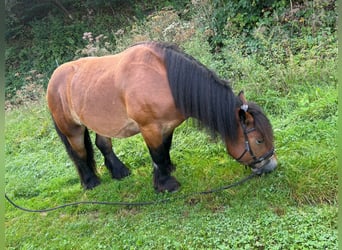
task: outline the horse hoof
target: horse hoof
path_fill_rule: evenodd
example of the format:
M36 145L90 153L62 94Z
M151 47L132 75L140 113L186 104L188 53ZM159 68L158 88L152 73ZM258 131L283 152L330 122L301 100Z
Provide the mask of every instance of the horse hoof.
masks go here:
M119 167L118 167L113 171L112 175L112 178L115 179L119 180L124 178L130 175L131 173L131 172L127 167L123 166Z
M176 179L176 178L172 176L167 176L169 177L163 178L165 180L159 180L159 182L157 183L155 183L155 190L160 193L165 192L175 192L180 188L180 184Z
M83 183L83 186L85 190L90 190L94 188L100 184L100 181L98 177L94 178L93 178L89 180L85 183Z

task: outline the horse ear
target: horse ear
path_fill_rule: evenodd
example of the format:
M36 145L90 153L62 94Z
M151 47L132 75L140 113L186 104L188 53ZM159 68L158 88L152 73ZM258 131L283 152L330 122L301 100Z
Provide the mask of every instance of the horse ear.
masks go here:
M239 99L242 101L241 110L244 110L242 111L247 112L248 108L248 103L244 95L244 91L242 89L238 95Z
M239 115L240 121L247 125L253 120L253 119L249 113L247 112L249 107L248 104L247 100L244 95L244 91L240 91L240 93L238 95L239 99L241 100L242 104L239 111Z
M253 117L250 113L246 111L241 107L238 113L240 121L241 122L247 126L250 124L252 124L254 121ZM248 106L247 104L247 108L248 110Z
M244 94L244 92L245 91L241 90L238 95L239 99L241 100L243 104L247 104L247 102L246 98Z
M241 120L244 124L246 120L246 112L242 109L240 109L239 112L238 111L240 122Z

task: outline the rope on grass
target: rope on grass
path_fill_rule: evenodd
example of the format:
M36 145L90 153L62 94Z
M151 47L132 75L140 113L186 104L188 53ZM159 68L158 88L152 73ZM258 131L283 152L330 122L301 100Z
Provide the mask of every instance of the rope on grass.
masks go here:
M172 197L153 201L129 202L119 202L97 201L82 201L64 204L56 207L41 209L31 209L23 207L13 202L5 193L5 197L8 202L16 208L23 211L28 212L37 213L41 213L53 211L72 206L85 205L98 205L121 206L126 206L130 207L145 206L158 204L170 202L177 200L184 199L194 195L204 195L218 192L229 189L242 184L252 178L258 175L253 173L231 184L214 189L209 190L207 191L195 192L188 194L176 197Z

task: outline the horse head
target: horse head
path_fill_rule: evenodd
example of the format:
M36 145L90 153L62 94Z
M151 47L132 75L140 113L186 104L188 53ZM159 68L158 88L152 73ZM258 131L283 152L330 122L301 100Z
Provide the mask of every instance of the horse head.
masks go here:
M236 115L238 123L238 131L237 141L233 143L226 142L228 153L239 162L252 168L252 171L258 174L267 173L273 171L277 166L277 159L274 148L272 127L269 121L258 106L256 104L247 102L247 101L242 90L238 96L238 100L241 105L236 110Z

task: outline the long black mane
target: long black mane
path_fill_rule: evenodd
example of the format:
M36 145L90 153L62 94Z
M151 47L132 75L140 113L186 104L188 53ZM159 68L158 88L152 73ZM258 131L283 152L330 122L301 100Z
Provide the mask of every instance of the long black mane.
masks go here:
M235 142L237 138L237 123L235 115L236 105L236 97L233 92L227 81L221 79L213 72L192 57L179 50L176 46L162 43L157 43L156 45L164 50L164 60L166 64L168 78L173 97L177 107L186 117L194 117L203 125L211 130L214 134L218 133L224 139L229 138L230 141Z

